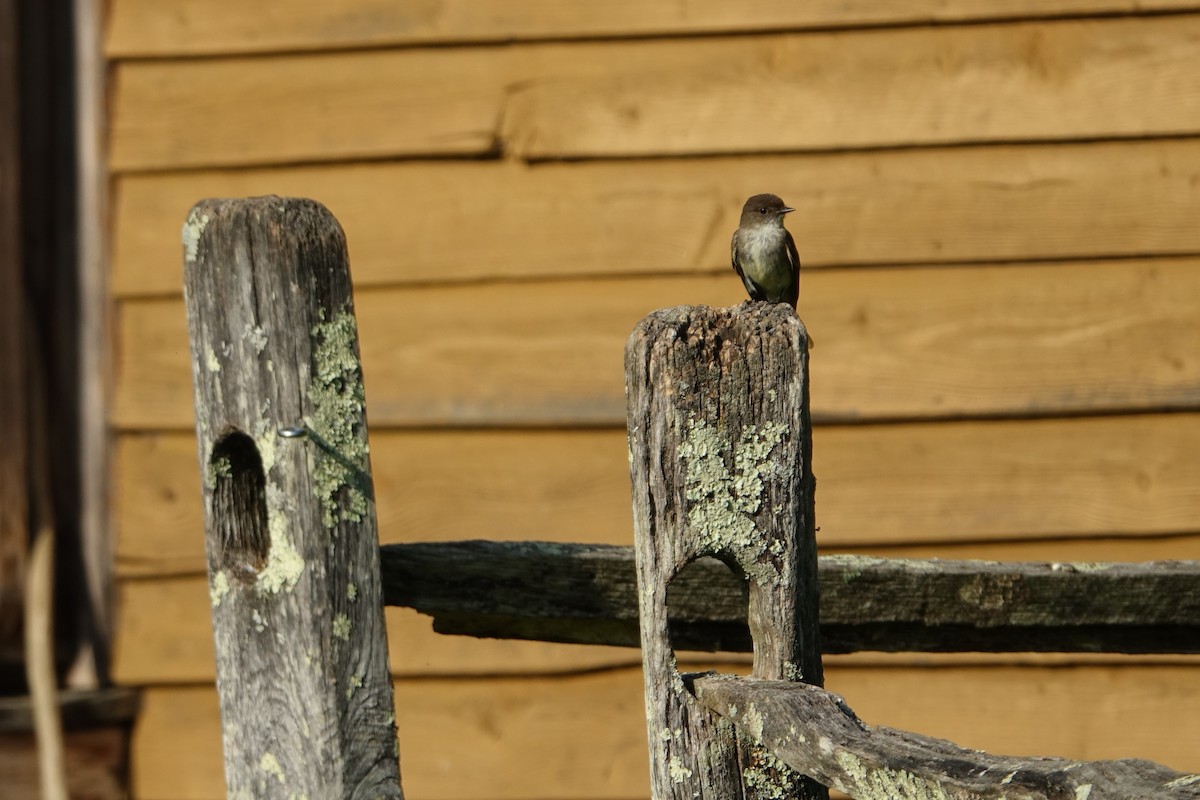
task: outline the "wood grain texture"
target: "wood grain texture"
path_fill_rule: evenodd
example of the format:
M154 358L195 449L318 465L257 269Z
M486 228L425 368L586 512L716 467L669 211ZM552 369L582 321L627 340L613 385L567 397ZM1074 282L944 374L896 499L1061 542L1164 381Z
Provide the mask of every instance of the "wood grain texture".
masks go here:
M751 737L723 725L683 690L674 647L685 646L673 638L669 617L669 590L682 582L681 570L700 556L718 557L734 570L748 593L745 612L753 645L753 675L764 678L822 684L812 451L807 330L787 304L747 303L730 309L684 306L656 311L643 319L629 337L625 351L630 469L637 582L625 589L637 598L637 615L628 607L624 618L639 620L653 798L764 798L786 796L812 800L828 798L827 788L774 762ZM740 604L742 586L734 586Z
M425 155L506 155L526 160L816 150L913 145L1192 134L1200 130L1200 77L1192 67L1200 15L1177 16L728 37L402 50L118 63L114 74L110 162L115 171L286 163Z
M114 171L226 165L252 165L373 158L397 155L485 155L496 151L495 119L503 112L506 83L517 77L503 65L505 49L487 48L464 54L455 50L397 51L287 55L268 58L229 58L195 61L127 62L116 65L112 80L113 113L110 119L110 168Z
M705 707L760 739L776 756L798 772L809 775L860 800L891 800L897 796L961 798L965 800L1060 800L1071 796L1110 800L1144 796L1168 799L1200 798L1200 775L1181 774L1149 761L1131 759L1083 762L1041 757L999 756L960 747L949 742L891 728L866 726L841 697L818 688L780 681L761 681L712 676L697 678L690 688Z
M905 546L910 556L975 557L1008 560L1138 560L1198 557L1178 554L1172 540L1129 542L1106 535L1138 539L1196 531L1200 512L1200 470L1193 455L1200 449L1200 415L1181 414L989 422L817 427L814 433L814 470L820 481L817 507L820 545L827 550ZM499 540L539 539L624 544L631 543L626 445L622 431L378 431L372 437L381 542L483 538ZM125 435L118 438L113 472L122 476L114 499L118 573L125 577L203 573L202 524L193 438L184 434ZM1073 555L1034 554L1038 539L1062 539ZM975 541L978 556L947 556L943 549ZM1156 547L1155 554L1127 556L1130 548Z
M523 800L529 797L555 797L573 800L646 798L645 726L640 669L633 668L572 678L397 682L396 693L407 790L412 796L440 800ZM1181 771L1199 770L1194 742L1200 739L1200 721L1194 711L1200 701L1194 666L939 666L931 681L930 667L832 667L827 674L827 687L845 696L865 722L918 731L994 752L1051 754L1074 759L1149 758ZM217 800L225 797L220 770L220 735L216 694L210 687L158 687L144 692L144 712L134 738L133 767L134 796L147 800Z
M834 33L639 45L575 46L569 70L551 69L555 80L533 80L512 94L505 108L501 137L506 152L527 159L808 150L961 142L1067 139L1192 132L1200 128L1200 79L1190 67L1200 26L1200 16ZM529 55L549 59L559 54L549 49Z
M729 238L744 198L769 188L799 210L788 217L807 271L835 265L1000 261L1200 253L1200 231L1191 213L1195 186L1200 180L1200 139L857 152L813 155L581 162L529 166L514 162L419 162L125 175L116 178L112 290L118 297L179 294L177 221L199 197L277 194L315 197L332 209L346 230L353 256L355 286L509 278L637 275L705 271L725 275L729 270Z
M800 313L819 344L813 359L813 415L819 421L1026 415L1193 408L1200 397L1200 261L1183 259L1097 263L816 271L801 276ZM720 276L470 285L363 291L356 299L365 371L373 391L372 418L376 425L619 425L624 399L619 353L629 329L648 311L682 302L722 306L745 298L733 272ZM192 418L181 305L172 299L122 302L119 309L117 381L112 421L120 429L187 427Z
M438 0L401 6L381 0L359 0L334 6L314 0L259 2L252 8L232 0L117 0L112 3L106 27L106 54L111 58L337 49L383 45L711 33L845 26L925 23L1031 16L1084 15L1198 7L1194 0L1001 0L946 3L941 0L907 0L885 3L848 3L836 0L791 4L757 0L733 7L718 0L689 0L685 3L647 4L634 1L568 5L542 0L474 0Z
M336 220L315 201L265 197L248 200L210 200L197 203L184 226L186 291L199 459L204 468L205 534L228 794L259 797L401 798L378 569L378 543L371 491L365 408L345 241ZM307 439L283 439L280 428L306 425Z

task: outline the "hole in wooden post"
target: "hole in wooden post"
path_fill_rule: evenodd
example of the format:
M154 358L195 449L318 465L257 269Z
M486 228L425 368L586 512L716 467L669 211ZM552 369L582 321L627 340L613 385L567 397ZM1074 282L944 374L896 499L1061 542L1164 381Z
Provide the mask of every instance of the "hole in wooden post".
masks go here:
M719 558L704 556L691 561L672 578L667 587L668 622L672 651L735 652L749 653L752 648L752 639L747 622L748 584L742 575Z
M218 538L218 552L209 555L216 560L215 568L225 569L244 581L252 581L267 562L269 543L265 489L265 477L261 458L252 439L244 433L234 431L225 436L214 448L208 468L208 477L212 486L212 517Z

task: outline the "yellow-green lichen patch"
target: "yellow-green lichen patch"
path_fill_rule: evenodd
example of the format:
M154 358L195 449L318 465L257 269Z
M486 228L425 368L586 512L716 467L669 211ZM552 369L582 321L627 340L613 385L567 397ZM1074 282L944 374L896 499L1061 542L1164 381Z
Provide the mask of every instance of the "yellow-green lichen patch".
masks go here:
M787 428L780 423L768 422L761 427L749 426L743 430L737 444L732 446L732 470L728 464L731 446L714 427L702 420L690 420L684 439L678 447L678 455L686 463L685 495L689 503L687 518L690 527L706 550L713 553L728 552L736 556L746 571L761 580L774 577L762 557L766 551L766 546L752 516L760 510L765 481L774 470L769 455L784 437Z
M265 349L268 342L268 338L264 329L260 326L247 322L244 327L243 332L243 337L254 349L257 354L261 354Z
M276 461L279 436L277 429L268 417L270 409L269 400L265 400L259 411L259 417L253 425L252 434L254 441L262 462L264 475L269 475Z
M997 575L975 574L959 587L958 596L964 605L991 611L1002 609L1011 603L1015 585L1018 583L1018 577L1010 575Z
M952 800L951 795L939 785L904 770L894 770L883 767L869 767L853 754L839 750L834 757L846 775L848 785L840 788L860 800Z
M784 762L765 749L756 747L753 752L751 763L743 770L742 777L747 788L756 790L756 797L777 798L781 800L797 796L800 786L801 776Z
M1200 783L1200 774L1195 774L1191 775L1186 775L1171 781L1165 784L1165 788L1180 788Z
M215 488L219 480L231 478L233 474L232 463L227 456L221 455L211 460L208 465L205 476L205 484L207 488L211 489Z
M343 311L327 322L318 323L311 329L315 342L313 357L313 373L309 389L314 411L310 426L319 438L315 474L315 490L323 508L325 526L331 528L344 521L360 522L368 511L367 487L363 485L368 453L367 444L360 428L365 399L359 359L355 351L356 325L354 315Z
M927 559L887 558L856 554L838 554L831 555L831 563L835 563L846 572L856 577L869 570L884 568L888 569L901 568L905 570L930 573L943 571L943 566L935 560ZM978 561L982 565L991 565L999 563L994 561Z
M219 606L223 598L230 590L228 579L224 570L218 570L213 577L212 583L209 588L210 603L214 609Z
M349 641L351 628L351 621L345 614L338 614L334 619L332 625L332 631L335 636L343 640Z
M358 588L355 583L351 582L347 584L347 590L346 595L348 600L352 602L356 602L358 595Z
M1092 784L1085 784L1075 788L1075 796L1076 800L1087 800L1090 796L1093 786Z
M217 373L221 371L221 364L219 359L210 344L205 346L205 365L208 372Z
M210 219L209 215L193 209L184 223L181 232L181 239L185 252L185 259L187 263L193 263L197 258L200 239Z
M279 487L269 483L267 487L268 507L268 527L270 543L267 563L258 576L256 586L260 593L276 594L281 590L291 591L304 571L305 562L292 543L287 533L287 525L284 510L289 502Z
M285 774L280 764L275 756L272 753L268 752L261 757L259 764L260 769L276 779L282 785L286 784Z
M763 716L754 703L750 703L748 706L741 722L741 728L751 735L754 739L760 742L762 741L764 725L764 720Z
M350 676L346 693L347 699L351 699L357 689L362 687L363 683L362 675L354 674Z
M1077 573L1105 572L1114 568L1119 565L1112 562L1066 562L1064 565L1053 565L1059 569L1064 568Z
M685 781L693 775L693 771L689 768L683 765L678 756L673 756L669 759L668 766L668 772L673 783L679 784Z

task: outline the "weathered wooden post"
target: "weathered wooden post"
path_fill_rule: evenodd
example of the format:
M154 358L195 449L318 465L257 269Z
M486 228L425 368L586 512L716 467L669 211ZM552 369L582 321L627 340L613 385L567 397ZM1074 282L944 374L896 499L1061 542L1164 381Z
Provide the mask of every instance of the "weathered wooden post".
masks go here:
M185 286L195 395L198 448L204 485L206 540L228 795L232 798L401 798L392 694L381 600L378 543L371 484L363 390L345 240L339 224L323 206L311 200L265 197L245 200L205 200L194 206L184 226Z
M818 597L807 373L807 332L790 307L752 303L729 309L682 307L659 311L645 318L630 336L625 356L630 457L641 633L651 760L651 780L654 799L827 798L824 787L790 770L761 747L737 734L732 724L701 708L679 675L668 631L667 585L683 567L700 556L716 555L745 577L749 591L748 620L753 638L755 678L822 683L818 630Z

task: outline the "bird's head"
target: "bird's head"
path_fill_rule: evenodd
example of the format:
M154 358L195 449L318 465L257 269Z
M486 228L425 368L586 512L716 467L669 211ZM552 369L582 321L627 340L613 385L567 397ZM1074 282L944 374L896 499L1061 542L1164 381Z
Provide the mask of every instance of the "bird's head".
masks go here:
M779 196L772 194L758 194L749 198L743 206L740 222L742 226L767 224L782 226L783 216L795 210L787 206Z

